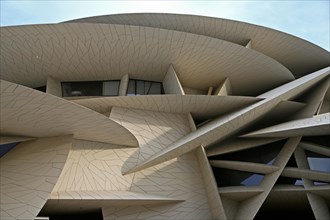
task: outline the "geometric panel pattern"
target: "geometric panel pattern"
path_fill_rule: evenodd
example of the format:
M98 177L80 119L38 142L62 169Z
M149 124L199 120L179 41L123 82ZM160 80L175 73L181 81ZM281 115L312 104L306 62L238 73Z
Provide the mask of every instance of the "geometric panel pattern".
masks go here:
M1 80L1 123L0 125L1 133L26 136L39 137L56 136L66 134L74 134L74 138L80 138L90 140L96 140L109 143L121 144L131 146L137 146L136 140L132 134L123 127L106 117L96 112L58 97L45 93L40 92L27 87Z
M117 122L128 129L135 136L139 143L139 162L149 158L153 155L159 152L175 141L179 139L189 133L190 129L187 114L175 114L158 112L150 111L145 111L125 108L113 107L110 116L111 119Z
M64 165L72 144L72 136L61 136L63 137L44 138L21 143L0 159L1 169L1 219L33 219L39 212L47 201L48 197L57 181Z
M270 87L275 87L294 79L293 75L284 65L265 55L230 42L206 36L164 29L127 25L97 24L83 23L85 24L67 23L50 26L48 25L25 26L17 28L2 27L0 40L3 47L0 69L2 73L2 79L31 87L37 87L45 85L49 74L60 81L98 80L111 79L118 80L127 74L133 79L147 79L153 81L162 81L171 63L175 68L183 86L204 90L211 85L216 86L225 78L230 77L233 94L238 95L257 95L265 91ZM236 65L239 61L240 65Z
M271 218L286 219L288 214L302 214L305 218L329 219L330 195L330 147L328 140L330 136L329 104L330 70L330 53L311 43L285 33L247 23L200 16L146 13L102 16L75 20L59 24L0 27L1 132L1 144L21 142L1 157L1 219L33 219L37 217L55 219L168 219L267 219ZM105 97L108 91L120 97ZM62 90L71 97L62 98ZM114 85L107 81L117 81ZM99 96L81 96L95 94Z
M109 24L121 24L160 28L185 32L208 36L220 39L244 46L253 44L252 49L271 57L283 64L297 77L308 74L329 65L329 52L323 49L317 47L313 44L303 39L298 39L294 36L278 31L269 28L243 22L226 19L221 19L213 17L191 15L187 14L147 13L132 13L130 14L121 14L107 15L83 18L67 21L65 23L86 23ZM313 58L318 57L318 59Z
M114 219L112 218L123 219L137 218L146 219L212 219L210 209L207 200L206 193L200 171L199 165L195 154L192 152L185 155L139 172L135 173L134 180L131 189L132 192L144 193L148 192L154 195L157 195L165 197L178 198L185 200L185 202L171 205L157 206L153 205L114 207L108 207L103 209L104 219Z
M78 140L74 140L73 145L61 175L52 193L64 191L75 191L77 195L81 191L92 191L96 190L121 191L129 190L133 179L133 175L121 176L121 167L128 158L131 157L136 150L136 148L125 148L121 146L102 143ZM131 158L127 163L128 165L131 160L135 165L137 158Z

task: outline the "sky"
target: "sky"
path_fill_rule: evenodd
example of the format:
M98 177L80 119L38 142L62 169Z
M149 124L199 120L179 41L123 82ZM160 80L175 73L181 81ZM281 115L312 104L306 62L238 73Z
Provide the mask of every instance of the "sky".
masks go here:
M18 0L1 0L1 18L0 22L1 26L35 24L56 23L79 18L93 16L110 14L142 12L155 12L168 13L191 14L223 18L242 21L272 28L294 35L309 41L330 51L330 14L330 0L281 0L273 1L259 0L249 1L239 0L227 1L223 0L213 1L108 1L70 0L57 0L53 1L47 0L36 0L32 1Z

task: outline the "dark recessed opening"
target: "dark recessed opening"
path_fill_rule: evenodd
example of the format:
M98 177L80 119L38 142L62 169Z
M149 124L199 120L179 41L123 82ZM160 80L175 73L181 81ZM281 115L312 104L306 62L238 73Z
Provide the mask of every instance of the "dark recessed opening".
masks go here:
M259 186L262 181L265 175L239 171L234 170L212 167L213 171L217 184L218 187L237 186Z
M325 136L307 136L303 137L301 141L303 142L316 143L314 144L325 146L330 147L330 141L329 143L330 137L329 135Z
M37 87L33 89L43 92L46 92L46 86L40 86L42 87Z
M83 212L75 211L73 212L67 211L64 213L55 213L53 212L49 214L42 212L37 216L48 217L49 217L50 220L103 220L102 210L100 209L94 209L96 210L84 211Z
M267 164L272 164L280 151L285 143L287 141L285 140L275 142L246 150L219 155L209 157L210 160L229 160L238 161L251 162Z
M275 219L281 219L285 220L287 219L310 220L315 219L314 215L307 198L305 193L298 194L293 192L272 192L267 198L259 210L256 216L255 216L254 220Z

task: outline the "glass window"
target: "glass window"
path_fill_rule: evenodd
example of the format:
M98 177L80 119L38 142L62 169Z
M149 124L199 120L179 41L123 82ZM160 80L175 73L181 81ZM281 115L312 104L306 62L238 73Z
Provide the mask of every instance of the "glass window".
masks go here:
M154 83L154 81L151 85L150 90L149 88L148 94L162 94L162 84L160 83Z
M65 97L70 97L71 95L71 83L67 82L62 82L62 96Z
M145 95L145 92L144 81L142 81L138 80L137 82L136 80L136 95Z
M145 81L141 80L136 80L130 79L129 82L128 86L127 93L128 96L137 95L144 95L159 94L163 94L162 85L162 83L158 82Z
M62 82L62 92L64 97L73 96L102 96L102 85L103 85L101 81L87 81L85 82Z
M103 84L103 96L118 96L119 94L119 89L120 81L104 81Z
M120 81L119 80L115 80L113 81L95 81L73 82L62 82L62 91L63 97L82 96L118 96L119 92Z
M136 94L135 89L135 80L129 80L127 91L127 96L134 96Z

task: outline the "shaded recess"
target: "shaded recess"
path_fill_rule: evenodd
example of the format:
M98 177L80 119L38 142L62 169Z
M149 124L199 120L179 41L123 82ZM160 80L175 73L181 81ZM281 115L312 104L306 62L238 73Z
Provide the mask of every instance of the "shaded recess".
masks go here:
M68 211L63 213L48 213L47 211L41 210L38 216L42 217L45 216L49 217L50 220L94 220L103 220L102 209L93 209L95 210L91 210L83 211L85 210L70 212L72 211Z
M294 192L271 192L259 210L254 219L255 220L262 220L271 218L272 219L293 219L310 220L315 219L313 212L310 205L307 197L305 193L298 194Z
M209 157L209 160L226 160L241 161L250 162L261 163L271 165L282 148L286 140L282 140L276 142L249 149L236 152L219 155ZM257 155L262 155L262 157L261 157Z
M330 135L327 135L323 136L306 136L302 138L302 142L307 142L314 143L319 145L328 147L330 152Z
M245 172L233 170L214 167L212 167L212 168L217 184L218 187L237 186L259 186L262 181L264 177L265 176L261 174L257 174L249 172Z
M4 144L0 145L0 158L2 157L11 150L18 144L21 142L16 142L18 143L12 143Z

